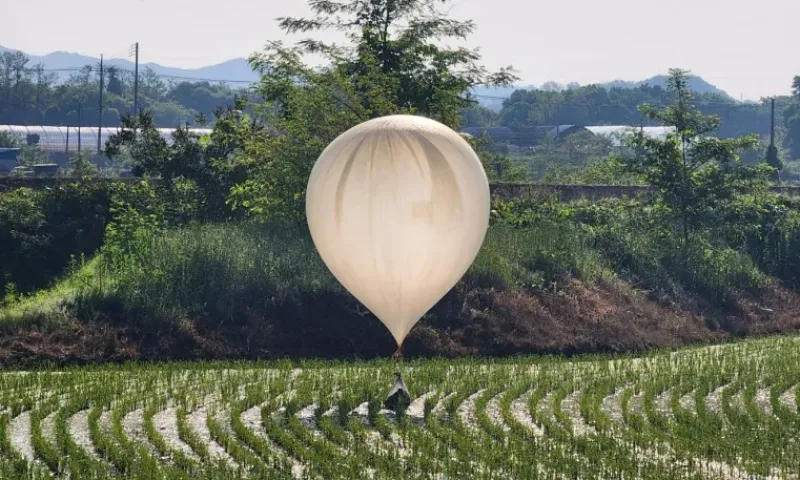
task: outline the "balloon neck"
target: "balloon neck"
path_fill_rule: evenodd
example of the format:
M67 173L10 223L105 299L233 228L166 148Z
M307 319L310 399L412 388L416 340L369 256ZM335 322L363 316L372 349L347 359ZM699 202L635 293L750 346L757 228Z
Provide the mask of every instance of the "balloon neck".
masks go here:
M398 346L398 347L393 356L395 360L400 360L403 356L402 350L402 346Z

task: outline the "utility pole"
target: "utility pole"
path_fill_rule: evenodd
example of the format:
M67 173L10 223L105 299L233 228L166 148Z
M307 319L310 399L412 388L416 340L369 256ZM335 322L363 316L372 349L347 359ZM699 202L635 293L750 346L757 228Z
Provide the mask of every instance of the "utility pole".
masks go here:
M770 139L770 145L774 147L775 141L775 100L774 96L771 100L771 116Z
M137 41L134 45L135 57L134 82L134 99L133 108L134 116L138 116L138 75L139 53L139 45Z
M103 55L101 54L100 64L99 91L98 121L97 151L97 155L101 155L101 144L102 122L103 104L104 76L103 59Z
M777 183L780 183L780 173L783 166L779 156L778 150L775 144L775 99L771 98L771 113L770 136L770 144L767 150L766 159L767 164L775 169L771 179Z
M78 154L82 153L81 152L81 132L82 118L81 120L82 114L82 101L79 103L78 110Z

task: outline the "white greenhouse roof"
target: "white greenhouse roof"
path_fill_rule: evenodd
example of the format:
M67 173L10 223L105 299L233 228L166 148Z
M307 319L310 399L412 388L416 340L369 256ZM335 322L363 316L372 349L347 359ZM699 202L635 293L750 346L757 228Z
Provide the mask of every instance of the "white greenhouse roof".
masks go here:
M39 144L43 150L54 152L73 152L78 150L79 127L55 126L36 126L0 125L0 132L7 132L17 135L25 143L27 136L35 134L39 135ZM98 127L80 127L80 138L81 150L88 151L97 151ZM119 132L119 127L102 127L100 132L101 148L105 148L105 144L111 136ZM168 144L172 144L172 133L176 130L173 128L158 128L160 136L166 140ZM192 128L192 132L202 135L211 133L213 129L203 128Z
M675 131L675 126L654 126L642 127L626 126L586 126L585 129L598 136L610 137L616 146L621 145L621 137L632 134L641 130L646 137L662 140L666 139L667 135Z

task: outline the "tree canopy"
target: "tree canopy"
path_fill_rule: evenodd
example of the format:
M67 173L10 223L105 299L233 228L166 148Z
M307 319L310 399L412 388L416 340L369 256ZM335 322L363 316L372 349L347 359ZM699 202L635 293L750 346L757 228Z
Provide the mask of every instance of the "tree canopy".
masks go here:
M448 1L420 0L386 0L335 2L323 0L311 0L309 4L314 15L310 18L281 18L278 23L286 33L312 33L334 28L345 33L346 44L329 44L310 37L291 45L271 41L264 51L250 57L250 63L262 74L258 91L264 103L252 107L268 127L247 141L241 159L250 166L248 180L233 187L231 202L263 218L295 221L303 218L305 183L315 161L324 148L342 132L368 119L391 114L420 114L437 120L453 128L458 128L462 109L474 103L467 92L476 85L504 85L516 80L510 67L491 74L481 64L477 51L462 47L452 48L440 46L440 40L449 38L466 39L475 29L473 22L452 20L442 11ZM313 68L304 61L308 54L320 55L326 60L322 68Z
M0 124L96 126L98 122L99 90L99 65L88 65L73 73L66 81L58 82L57 73L45 70L42 64L32 65L22 52L7 52L0 54ZM212 84L208 82L166 81L149 68L144 68L139 75L139 107L150 110L157 125L163 127L174 127L192 122L199 113L211 119L215 109L233 104L234 95L247 92L237 91L224 84ZM134 92L133 83L133 73L112 65L104 68L103 126L114 127L119 126L121 117L133 111Z

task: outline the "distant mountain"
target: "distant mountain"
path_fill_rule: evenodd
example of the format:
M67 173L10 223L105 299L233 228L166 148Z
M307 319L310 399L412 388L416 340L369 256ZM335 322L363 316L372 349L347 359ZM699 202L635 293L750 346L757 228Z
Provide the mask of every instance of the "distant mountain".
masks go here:
M637 82L618 80L601 84L599 85L609 88L634 88L641 85L660 86L665 88L668 76L664 75L657 75L646 80ZM697 75L689 77L689 88L693 91L699 94L710 93L720 95L732 100L734 99L728 93L709 83Z
M139 63L140 73L147 67L151 68L157 75L178 80L188 79L193 80L205 79L252 82L258 80L258 76L251 68L245 58L236 58L219 64L193 69L186 69L164 66L154 63ZM67 71L57 72L60 80L65 80L71 73L68 69L80 68L86 65L94 65L99 63L99 57L92 57L68 52L58 51L42 56L30 55L26 54L30 60L29 65L42 63L46 69L62 69ZM125 59L105 59L103 64L116 66L121 69L133 71L135 66L132 61ZM0 45L0 54L4 51L16 51Z
M198 80L202 79L247 82L257 81L258 77L244 58L235 58L219 64L192 69L186 69L164 66L154 63L140 63L140 73L147 67L151 68L157 75L176 80ZM507 87L476 87L473 91L481 105L487 108L498 111L502 108L503 101L516 90L538 88L549 90L562 90L575 87L579 84L562 85L555 82L547 82L541 86L527 85L518 85ZM69 52L57 51L43 56L27 55L30 60L30 65L41 63L48 69L73 69L99 63L99 57L92 57ZM664 86L668 76L658 75L643 81L631 81L617 80L599 85L606 87L632 88L644 84ZM715 93L733 99L727 93L697 76L692 76L689 82L690 88L697 93ZM116 66L124 70L134 70L134 63L126 59L106 59L104 64ZM58 72L60 80L66 80L71 73L69 70ZM13 50L0 45L0 52ZM232 82L231 86L238 85Z

